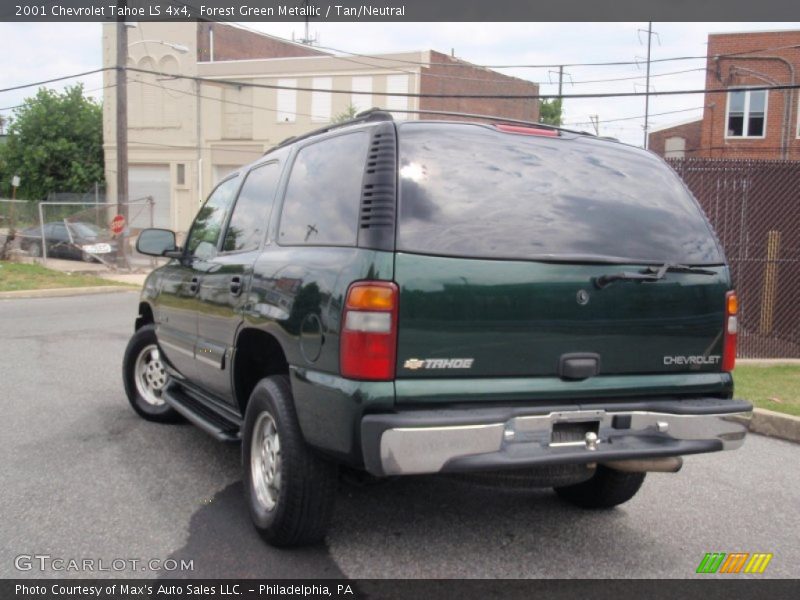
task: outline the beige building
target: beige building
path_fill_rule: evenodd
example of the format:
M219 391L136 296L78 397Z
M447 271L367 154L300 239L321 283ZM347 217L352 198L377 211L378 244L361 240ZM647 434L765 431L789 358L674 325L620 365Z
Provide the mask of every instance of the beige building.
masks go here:
M443 92L485 93L493 91L538 94L535 84L476 67L432 50L370 56L334 56L306 46L221 23L149 23L128 24L128 67L164 73L160 76L128 70L128 143L130 200L150 196L155 200L154 225L185 232L203 199L226 174L262 155L267 149L284 139L323 126L352 106L359 110L377 106L391 110L420 109L420 98L380 95L376 92L400 93ZM116 175L115 70L105 72L104 111L104 148L109 197L116 198ZM534 100L503 106L500 100L494 114L537 120L539 103ZM103 25L103 54L106 67L115 65L116 24ZM370 94L335 93L239 86L228 82L245 82L286 87L358 91ZM425 105L421 108L469 111L471 107L463 101L434 100ZM132 226L147 226L150 218L144 211L130 211ZM169 77L169 73L214 80L206 81ZM417 117L395 112L396 119ZM486 111L486 99L479 108Z

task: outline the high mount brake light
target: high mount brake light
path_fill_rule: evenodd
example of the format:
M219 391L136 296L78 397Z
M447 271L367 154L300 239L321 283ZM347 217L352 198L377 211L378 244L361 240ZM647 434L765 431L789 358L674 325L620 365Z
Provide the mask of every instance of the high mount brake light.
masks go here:
M734 369L736 356L738 329L738 299L735 291L730 291L726 293L725 308L725 315L723 337L723 345L722 368L723 372L729 372Z
M391 282L375 281L353 283L348 290L343 315L340 342L340 371L343 377L364 380L392 380L395 376L397 333L397 313L399 292L397 285Z
M549 137L559 137L559 131L555 130L543 128L530 127L502 124L496 124L495 128L501 131L508 133Z

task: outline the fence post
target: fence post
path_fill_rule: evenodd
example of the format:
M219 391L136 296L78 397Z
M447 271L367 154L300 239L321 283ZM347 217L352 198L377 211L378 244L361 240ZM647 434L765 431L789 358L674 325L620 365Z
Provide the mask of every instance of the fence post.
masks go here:
M764 272L764 278L761 303L760 324L760 332L763 334L770 334L773 328L774 306L775 308L778 278L778 261L781 233L780 231L772 230L768 232L767 241L767 261Z
M43 263L46 267L47 263L47 250L45 233L44 228L45 227L44 220L44 215L41 200L38 204L38 210L40 223L40 227L42 246L42 255Z
M147 200L149 215L149 227L152 228L154 227L154 199L152 195L147 196ZM149 261L151 269L153 269L157 266L157 262L154 257L150 257L150 261Z

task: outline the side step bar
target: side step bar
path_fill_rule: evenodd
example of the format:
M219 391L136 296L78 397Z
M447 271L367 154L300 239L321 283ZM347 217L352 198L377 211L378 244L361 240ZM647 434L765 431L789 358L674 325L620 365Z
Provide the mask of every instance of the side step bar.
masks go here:
M188 420L220 441L232 443L241 442L241 421L237 421L234 417L223 414L222 409L218 409L209 402L204 401L188 392L174 382L170 387L164 390L162 396L167 403Z

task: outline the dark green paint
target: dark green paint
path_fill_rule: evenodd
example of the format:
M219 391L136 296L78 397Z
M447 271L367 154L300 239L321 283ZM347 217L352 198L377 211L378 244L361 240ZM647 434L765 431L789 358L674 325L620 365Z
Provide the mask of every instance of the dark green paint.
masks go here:
M576 264L446 258L397 253L395 277L401 288L398 355L398 378L517 377L556 377L560 356L566 353L598 353L601 362L600 375L640 375L670 373L719 372L719 365L688 366L665 366L663 356L721 355L724 297L730 286L726 267L710 267L717 275L668 273L662 281L648 282L617 281L601 290L593 285L594 278L611 272L641 270L641 265ZM406 359L475 358L471 369L404 369ZM577 299L581 289L588 294L589 302L582 306ZM558 383L578 390L583 383ZM604 384L594 384L599 394ZM615 381L604 376L598 382Z

